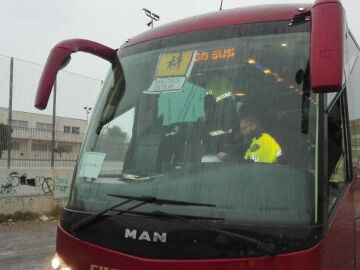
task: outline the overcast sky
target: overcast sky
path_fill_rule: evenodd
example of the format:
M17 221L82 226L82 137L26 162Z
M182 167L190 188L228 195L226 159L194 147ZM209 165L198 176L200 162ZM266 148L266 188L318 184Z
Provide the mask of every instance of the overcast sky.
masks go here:
M0 54L14 57L41 64L45 64L48 53L55 44L65 39L76 38L90 39L114 48L119 47L126 39L149 29L146 25L148 20L141 8L146 8L160 15L160 22L155 25L159 25L179 19L219 9L221 0L198 0L194 1L182 0L100 0L0 0L1 5L0 14ZM72 61L65 69L69 71L98 79L103 79L109 66L107 62L93 56L84 54L78 54L72 57ZM342 0L345 8L349 25L356 38L360 43L360 0ZM223 9L260 4L285 3L312 3L313 1L306 0L302 1L284 0L223 0Z

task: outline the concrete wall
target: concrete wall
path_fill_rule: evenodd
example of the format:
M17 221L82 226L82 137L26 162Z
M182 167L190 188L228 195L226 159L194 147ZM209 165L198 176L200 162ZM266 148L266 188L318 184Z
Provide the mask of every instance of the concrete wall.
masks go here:
M38 214L50 212L57 206L64 206L64 200L56 200L50 195L41 195L39 196L34 196L12 197L4 197L0 198L0 214L13 214L16 212L27 212L40 213Z
M73 171L73 168L50 169L15 168L11 169L0 169L0 214L12 214L18 211L24 212L27 211L37 213L42 213L51 211L56 206L63 206L68 198Z

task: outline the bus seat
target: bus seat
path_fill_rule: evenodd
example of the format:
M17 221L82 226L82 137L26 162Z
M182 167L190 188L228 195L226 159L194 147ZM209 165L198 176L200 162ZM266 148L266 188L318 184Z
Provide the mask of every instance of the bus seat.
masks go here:
M164 127L159 127L150 129L145 132L137 139L132 151L132 156L129 162L124 163L124 171L131 173L149 175L147 174L162 173L174 169L176 165L180 165L189 162L200 162L202 154L202 147L201 143L203 135L203 127L197 123L179 123L181 124Z
M135 173L146 174L152 173L156 173L158 167L157 162L159 154L159 150L161 142L163 138L163 134L159 133L145 133L138 139L136 144L134 150L131 167L131 171Z

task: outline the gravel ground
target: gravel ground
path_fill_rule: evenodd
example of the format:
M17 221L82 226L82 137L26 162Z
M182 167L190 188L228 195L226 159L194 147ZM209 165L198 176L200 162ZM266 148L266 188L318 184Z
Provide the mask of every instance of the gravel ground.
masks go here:
M0 269L3 270L51 270L50 261L55 252L55 245L57 221L52 219L46 221L38 220L34 221L18 222L15 223L11 222L0 224Z

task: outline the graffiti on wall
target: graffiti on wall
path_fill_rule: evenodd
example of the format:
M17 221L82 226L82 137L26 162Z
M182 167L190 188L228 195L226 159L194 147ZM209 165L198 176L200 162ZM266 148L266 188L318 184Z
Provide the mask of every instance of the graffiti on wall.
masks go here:
M56 185L54 193L54 198L60 199L64 198L68 198L70 191L70 178L68 177L62 176L58 176L56 179Z
M28 177L26 173L21 174L18 172L11 172L7 177L0 176L0 196L12 196L35 195L52 195L55 189L55 181L50 177L42 176Z
M34 209L34 205L35 201L34 198L30 197L10 197L0 200L0 208L5 207L15 208L19 208L23 210L29 211Z

